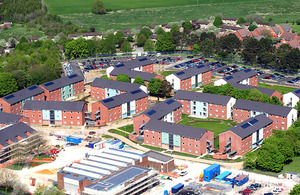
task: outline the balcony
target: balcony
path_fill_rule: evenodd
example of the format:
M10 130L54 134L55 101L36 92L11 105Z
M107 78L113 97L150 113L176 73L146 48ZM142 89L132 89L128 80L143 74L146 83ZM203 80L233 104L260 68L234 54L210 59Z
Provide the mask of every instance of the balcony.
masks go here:
M98 110L93 114L96 115L100 114L100 110Z
M226 147L230 146L231 145L231 141L228 141L225 146Z
M287 107L292 107L292 102L288 102L290 103L287 103Z
M212 141L208 140L207 141L208 145L212 146Z
M145 124L144 123L142 124L141 125L139 128L141 130L144 128Z
M100 120L101 118L101 116L96 116L95 120Z
M85 111L85 114L91 115L91 112L87 111Z
M230 146L227 148L226 149L224 152L224 153L228 153L231 149L231 146Z

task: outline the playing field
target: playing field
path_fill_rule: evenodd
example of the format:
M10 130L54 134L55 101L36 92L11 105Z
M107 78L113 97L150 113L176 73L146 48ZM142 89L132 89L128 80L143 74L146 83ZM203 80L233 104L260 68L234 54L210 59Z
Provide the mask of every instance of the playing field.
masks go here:
M262 2L258 0L162 0L106 0L102 0L106 8L109 8L113 10L137 9L146 8L166 7L179 6L195 5L206 4L213 4L241 2ZM83 13L87 13L91 12L91 5L97 0L45 0L48 7L53 14L68 14Z

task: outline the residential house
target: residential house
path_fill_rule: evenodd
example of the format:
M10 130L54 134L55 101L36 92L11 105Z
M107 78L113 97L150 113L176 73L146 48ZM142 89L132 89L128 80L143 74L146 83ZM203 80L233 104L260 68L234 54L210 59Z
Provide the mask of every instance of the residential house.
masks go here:
M219 86L224 85L228 83L233 84L233 83L237 83L247 85L257 86L258 82L258 76L257 72L249 68L235 73L231 75L215 81L214 84L214 86Z
M105 79L97 78L90 84L91 88L91 98L100 100L104 99L125 93L131 91L133 91L139 89L143 90L146 94L147 92L147 87L139 84L129 83L118 81Z
M234 122L240 123L252 117L262 114L266 115L268 117L273 120L273 129L285 131L286 130L297 120L297 112L298 111L293 108L289 107L270 104L252 101L240 99L239 100L238 99L233 107L233 118Z
M174 99L183 104L182 111L182 113L191 115L192 116L202 118L213 118L224 119L226 120L231 118L232 116L232 108L236 101L233 97L227 96L196 92L179 90L175 94Z
M79 102L57 101L47 101L27 100L24 106L24 110L23 115L30 118L30 124L53 125L78 126L84 126L87 112L87 104L84 102Z
M297 89L293 91L285 94L283 96L283 104L286 106L294 108L300 99L300 89Z
M235 26L238 19L237 18L223 17L222 20L223 23L227 25L234 26Z
M297 34L296 33L284 32L283 33L280 38L281 38L281 43L287 43L287 45L289 41L296 40L297 38Z
M134 115L144 111L148 109L148 94L139 89L133 91L102 100L92 104L92 118L96 121L95 125L98 126L103 124L110 123L114 121L129 117L131 117Z
M102 33L98 32L90 32L88 33L73 34L69 34L68 37L69 38L76 39L80 37L85 38L83 39L89 40L93 38L94 37L98 37L96 38L102 39Z
M173 74L167 76L166 79L172 86L175 91L178 90L190 90L201 86L207 84L211 82L211 70L209 66L202 65L198 65L198 66L177 72Z
M36 85L33 85L33 86L26 88L0 98L0 111L14 114L22 115L23 110L23 106L27 99L28 100L44 100L45 98L44 89Z
M45 91L45 100L52 101L62 101L77 95L84 93L84 79L83 77L76 74L71 74L73 75L63 77L40 85L40 87L44 89Z
M236 33L237 36L241 41L247 37L252 37L252 34L246 29L239 29L241 30L237 30Z
M219 135L219 151L225 154L232 154L234 153L238 155L242 155L261 145L263 141L272 135L273 121L265 115L261 114L254 117L252 117L220 134Z
M273 27L270 29L271 33L273 36L274 37L276 38L281 37L282 33L282 32L278 26L274 26L276 27Z
M282 24L284 25L280 25L279 28L282 33L287 32L292 33L293 29L292 28L289 24Z

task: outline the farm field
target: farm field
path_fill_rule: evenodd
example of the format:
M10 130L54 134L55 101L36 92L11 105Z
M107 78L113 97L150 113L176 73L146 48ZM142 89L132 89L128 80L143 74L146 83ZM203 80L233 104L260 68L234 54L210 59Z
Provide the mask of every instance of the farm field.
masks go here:
M221 14L225 17L244 17L250 14L261 14L265 19L266 22L269 17L272 17L274 23L283 23L287 20L292 21L299 17L300 4L298 2L291 0L284 1L276 0L254 1L243 1L233 0L229 3L225 0L223 3L203 4L196 5L169 7L167 7L123 10L111 12L105 15L95 15L90 12L90 8L85 12L81 10L81 12L74 10L59 11L59 9L63 9L64 5L60 5L63 3L58 3L51 7L52 2L48 4L52 13L59 14L64 21L71 21L77 25L87 27L87 28L94 27L97 32L110 33L116 30L121 30L131 28L136 28L145 25L159 24L197 19L205 20L207 21L209 16L213 16L217 14ZM167 0L163 2L169 2ZM50 0L45 1L50 2Z

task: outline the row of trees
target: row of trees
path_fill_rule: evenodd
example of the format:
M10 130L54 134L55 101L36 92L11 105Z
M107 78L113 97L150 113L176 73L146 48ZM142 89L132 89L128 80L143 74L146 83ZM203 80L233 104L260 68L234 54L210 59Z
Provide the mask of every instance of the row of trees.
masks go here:
M226 85L218 86L205 86L203 92L206 93L221 95L230 96L237 99L242 99L260 102L278 105L282 105L282 103L278 98L274 96L271 99L267 94L263 94L255 88L250 90L249 89L243 90L239 89L235 89L231 84L224 84Z
M57 45L50 40L43 41L41 40L29 43L24 36L22 37L19 42L16 46L13 53L5 56L0 56L0 97L4 96L11 93L35 84L40 84L59 78L61 73L60 55L61 55L60 51Z
M253 168L270 171L275 172L280 172L285 164L290 163L295 155L300 155L300 121L296 121L287 131L274 131L274 135L264 140L260 150L254 152L250 152L245 155L244 165L249 168Z

